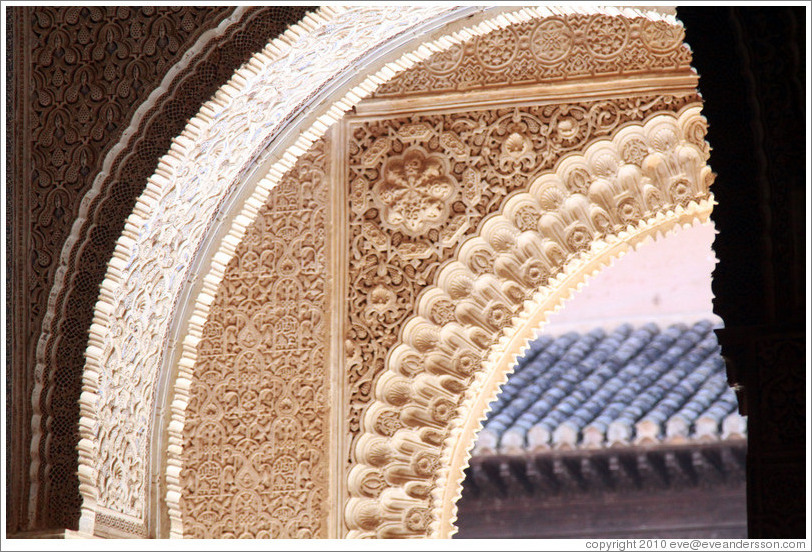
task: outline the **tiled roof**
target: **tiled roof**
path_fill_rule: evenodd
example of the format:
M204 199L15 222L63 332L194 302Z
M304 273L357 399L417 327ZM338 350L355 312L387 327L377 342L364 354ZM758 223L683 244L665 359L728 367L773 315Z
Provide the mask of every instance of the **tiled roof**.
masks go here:
M727 384L724 363L711 321L703 321L690 326L678 324L663 329L651 323L635 329L627 324L608 332L598 328L586 334L568 333L556 338L544 336L533 342L493 404L477 440L474 454L515 454L556 449L593 449L614 446L690 443L744 438L746 423L738 413L735 394Z

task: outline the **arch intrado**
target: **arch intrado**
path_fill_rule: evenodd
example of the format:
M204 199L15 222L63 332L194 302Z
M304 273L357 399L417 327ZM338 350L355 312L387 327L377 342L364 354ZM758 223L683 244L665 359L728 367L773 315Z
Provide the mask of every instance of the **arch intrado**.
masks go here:
M80 478L83 508L80 530L93 533L100 518L109 527L144 524L164 506L171 536L183 536L182 481L185 414L204 328L229 263L272 190L331 126L330 139L343 143L343 114L357 105L358 116L401 111L398 133L370 139L360 153L360 177L345 183L352 162L333 155L330 171L332 302L342 304L347 275L339 242L353 233L350 211L374 206L378 219L357 224L359 238L380 249L399 247L400 258L417 267L433 244L447 252L416 294L381 367L371 370L364 405L355 409L359 425L350 437L333 436L339 450L328 485L338 517L332 520L334 536L451 536L463 469L480 419L533 328L592 272L649 237L678 225L708 218L712 203L703 122L678 24L668 17L629 10L578 14L540 9L487 11L400 7L380 9L325 10L310 16L251 60L200 112L162 160L127 223L102 286L88 349L81 408ZM401 102L382 97L360 104L376 87L410 68L446 73L466 55L476 56L486 68L517 63L523 48L552 69L551 77L524 89L519 104L489 93L455 99L443 109L489 105L495 119L485 124L485 146L478 133L423 125L407 111L432 110L432 99ZM344 309L330 309L330 368L343 370L353 343L344 343ZM414 171L431 186L415 205L392 192L402 171ZM572 82L555 66L582 48L581 62L603 68ZM463 160L473 168L472 143L491 172L451 171ZM388 299L383 288L369 307L385 310ZM518 39L521 26L533 25L529 46ZM510 185L499 186L486 178L497 173ZM332 431L342 432L334 407ZM461 215L446 205L457 197ZM530 103L551 108L538 114ZM162 480L150 489L150 477ZM163 535L165 524L151 530Z

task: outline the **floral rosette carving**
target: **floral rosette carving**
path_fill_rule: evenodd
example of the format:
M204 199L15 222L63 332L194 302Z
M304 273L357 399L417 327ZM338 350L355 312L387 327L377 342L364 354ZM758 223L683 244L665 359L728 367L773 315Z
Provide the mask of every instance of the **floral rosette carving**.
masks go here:
M477 39L475 49L477 59L488 69L494 70L503 68L507 65L515 58L519 43L516 32L510 28L502 28L494 31Z
M381 219L392 228L401 230L412 237L423 234L427 229L437 227L447 219L449 210L448 201L453 197L457 184L449 175L447 161L437 155L430 155L419 149L411 148L402 156L389 159L384 166L382 177L373 188L373 196L381 207Z
M526 174L534 168L540 152L546 152L547 148L546 140L544 136L548 128L539 118L517 108L500 118L494 126L486 139L486 146L483 151L492 165L500 175L505 175L519 173Z
M657 53L664 53L675 49L681 44L684 37L684 29L680 26L672 25L664 21L656 21L644 20L641 25L641 34L646 44L651 51Z
M591 140L607 135L626 122L644 119L661 110L676 111L698 100L692 93L681 96L644 96L589 102L424 115L387 119L354 120L349 122L348 167L349 256L347 301L348 307L346 365L348 400L345 404L350 445L346 458L348 467L355 463L354 443L362 432L361 419L371 402L374 387L392 347L397 344L402 326L414 312L416 298L436 279L438 267L448 260L460 242L472 236L484 217L498 210L506 196L528 185L532 178L567 154L576 151ZM392 200L386 206L377 196L394 159L399 171L404 171L403 162L411 152L416 152L414 168L418 171L434 158L441 160L439 177L448 176L455 192L446 202L449 211L444 221L429 225L422 234L410 235L403 222L396 226L387 222L385 212L401 208ZM586 166L579 165L566 167L563 186L542 191L538 200L544 209L556 211L571 194L586 196L595 177ZM567 259L568 248L551 242L544 247L547 262L527 262L518 268L521 282L541 283L553 276L550 267ZM446 301L433 302L429 318L437 323L452 323L461 313L457 304L471 292L458 280L459 290ZM514 247L512 238L499 241L497 249L478 248L468 256L471 271L476 275L492 272L502 248ZM541 214L535 202L514 215L519 232L537 231ZM417 353L403 357L400 367L404 374L418 374L426 361ZM399 418L392 414L376 418L370 427L397 429ZM595 233L604 232L620 222L612 222L607 214L595 213ZM496 327L506 319L504 310L493 308L491 324ZM524 294L510 287L504 305ZM382 153L374 162L365 154L373 147ZM463 359L481 359L481 354L473 351ZM471 338L481 343L484 337L475 333ZM574 120L570 129L561 121ZM656 197L649 186L647 198ZM448 358L449 366L456 366L454 358Z
M437 53L379 87L374 95L381 97L428 94L446 91L471 91L490 87L547 83L551 81L645 73L653 68L690 70L691 51L682 44L684 33L681 23L662 17L574 13L562 7L556 16L548 16L515 24L508 28L496 29L484 36L473 38L451 51Z
M613 57L619 54L626 45L629 35L628 23L626 19L605 15L598 15L589 24L586 31L586 38L587 46L594 55L599 58L604 58Z
M551 18L540 23L537 28L533 31L531 39L531 49L533 53L540 62L546 64L553 64L563 59L570 51L574 42L573 32L569 26L564 20L556 18Z

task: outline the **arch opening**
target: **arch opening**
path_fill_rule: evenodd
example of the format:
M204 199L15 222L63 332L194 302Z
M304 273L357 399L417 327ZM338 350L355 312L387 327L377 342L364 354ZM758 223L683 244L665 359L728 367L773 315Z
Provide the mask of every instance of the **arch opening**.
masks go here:
M711 249L713 226L698 223L686 228L677 227L630 252L593 277L548 320L518 361L484 420L466 475L457 522L461 538L607 538L618 536L682 538L686 536L713 538L744 536L746 532L744 457L746 450L746 421L738 414L736 396L729 387L714 330L722 322L711 313L710 274L715 264Z

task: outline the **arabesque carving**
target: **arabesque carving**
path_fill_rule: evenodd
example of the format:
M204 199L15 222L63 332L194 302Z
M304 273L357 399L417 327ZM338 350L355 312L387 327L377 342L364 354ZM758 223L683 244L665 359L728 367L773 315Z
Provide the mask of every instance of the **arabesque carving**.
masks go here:
M527 186L532 176L552 167L561 156L577 151L595 139L607 136L625 124L662 111L675 112L699 100L695 93L678 96L635 96L621 99L460 112L440 115L423 115L393 119L350 122L349 165L349 196L350 262L348 270L347 383L350 394L347 426L352 441L360 434L360 419L372 393L372 387L404 323L413 315L417 296L426 285L434 282L440 265L451 257L457 245L474 234L483 217L496 211L508 195ZM415 174L426 175L427 159L433 159L433 178L438 180L437 197L443 197L444 211L432 211L428 217L414 198L424 201L422 196L401 195L392 205L417 218L413 230L405 222L393 226L389 207L378 198L389 179L393 166L401 167L412 158ZM593 178L584 167L569 167L563 176L563 187L544 190L539 199L543 208L553 211L572 192L585 193ZM536 204L530 203L516 210L516 227L522 231L538 228L538 214ZM455 298L434 305L432 318L438 325L451 320ZM620 146L631 163L648 152L630 137ZM492 269L494 260L491 251L479 251L471 258L479 272ZM568 240L588 246L590 235L578 227L571 230ZM596 170L600 176L613 168L600 166ZM647 210L639 207L636 221ZM623 216L634 218L634 212L623 211ZM624 209L636 209L636 204L624 205ZM559 251L555 258L563 258L565 252ZM497 319L502 311L497 309L493 314ZM541 274L531 276L540 283ZM422 176L414 182L430 180Z
M20 75L16 91L18 115L13 134L16 153L8 159L14 164L13 235L19 236L9 255L21 260L19 276L15 278L13 328L23 345L12 349L14 380L29 401L27 405L15 405L15 417L35 422L19 425L29 451L12 461L11 480L19 469L29 471L30 497L15 496L13 500L28 502L28 519L19 521L22 527L75 525L81 500L77 490L76 426L80 415L76 404L81 388L82 352L86 344L89 315L84 325L77 318L77 304L85 301L89 312L98 295L98 281L89 284L87 274L80 270L66 279L77 295L59 318L54 316L55 296L48 293L65 281L63 247L75 240L71 226L81 216L86 192L91 189L107 154L120 138L128 122L168 72L199 39L235 10L222 6L202 8L187 6L37 6L11 7L8 19L18 19L14 72ZM93 266L105 267L95 247L101 239L115 240L107 221L95 227L81 253ZM46 353L54 354L46 364L43 337L51 339ZM11 484L16 494L26 488L18 480ZM119 182L115 194L121 197L123 184ZM128 212L122 212L116 223L121 224Z
M456 183L451 179L446 160L439 156L426 154L418 148L411 148L401 156L388 159L382 170L382 175L373 188L373 198L382 210L382 220L391 228L402 230L410 235L418 235L423 233L429 228L441 225L447 217L449 200L454 193Z
M614 243L649 227L709 214L712 197L708 189L714 177L706 163L704 136L705 122L696 106L685 109L680 115L658 114L643 123L626 124L609 138L593 141L584 151L564 156L553 168L530 182L525 190L510 196L498 212L486 218L477 235L463 242L452 262L442 265L431 286L418 296L415 315L402 323L402 332L383 363L385 370L372 384L371 403L364 413L353 454L357 462L348 475L350 499L345 512L351 537L398 537L449 536L453 521L453 500L458 492L469 444L459 433L483 417L486 403L497 391L493 384L484 397L483 382L502 379L510 366L504 366L501 374L494 373L494 358L505 346L503 337L532 303L567 286L575 265L599 258ZM571 184L577 174L578 187Z
M383 98L456 92L573 80L620 74L627 75L649 73L653 70L662 72L690 70L690 52L683 44L684 30L678 22L655 20L632 13L611 15L605 13L579 14L561 13L555 16L523 22L499 29L436 54L381 85L374 94L374 98Z
M65 239L53 241L50 293L35 292L40 304L20 309L22 320L16 319L15 330L35 321L31 312L44 313L37 347L32 406L41 424L33 428L31 462L22 459L18 465L31 473L31 516L33 524L60 523L69 527L77 522L81 500L78 490L76 447L82 370L94 305L114 244L135 202L162 155L205 99L230 77L239 64L304 14L307 8L272 6L228 10L221 7L147 8L16 8L35 16L28 26L36 29L38 48L49 48L53 34L71 40L61 46L67 50L77 47L88 61L72 64L56 54L47 66L40 66L36 55L31 61L35 81L53 84L49 89L58 98L72 86L71 70L91 78L87 88L106 92L100 96L75 96L66 107L59 101L46 106L33 105L22 110L40 114L66 108L65 131L79 137L73 147L89 146L90 156L78 158L68 149L59 170L69 172L68 166L79 167L77 181L69 187L70 201L50 204L54 216L39 216L51 225L45 232ZM105 49L104 55L88 55L110 27L121 44ZM35 174L52 171L47 166L53 156L36 157ZM49 117L29 117L37 134ZM42 141L31 146L48 152L61 145ZM88 110L91 122L101 117L105 121L104 132L87 123ZM63 179L48 177L49 186L65 189ZM69 232L50 232L66 222L73 222ZM32 351L26 351L24 366L28 367L34 359ZM44 92L40 88L26 92L26 97L35 97ZM126 47L130 56L119 58L120 47ZM32 235L39 235L38 222L33 221ZM26 162L22 156L14 161L23 166ZM22 226L28 221L14 217ZM33 192L33 185L20 187ZM126 99L117 93L127 91ZM14 256L29 258L22 252Z
M227 268L204 328L187 407L181 478L184 536L196 538L301 538L326 537L329 438L329 378L326 372L327 321L325 235L327 196L327 162L325 140L321 140L300 159L270 195Z
M249 170L257 144L267 145L306 101L358 58L393 37L452 9L445 7L402 7L395 8L327 8L308 16L253 57L194 117L163 158L128 219L102 285L91 328L80 404L79 479L83 502L80 530L93 532L96 514L101 507L120 514L123 521L142 522L146 507L149 443L156 381L164 359L165 343L177 300L197 250L209 230L217 208L238 183L243 170ZM179 523L176 443L183 439L173 428L182 427L184 405L172 409L174 425L170 422L167 506L171 521ZM300 136L291 146L297 153L287 154L271 167L271 185L261 189L264 195L327 128L323 125ZM326 122L341 116L351 105L338 101L323 108ZM374 74L354 89L345 92L355 98L371 89ZM177 382L185 382L188 368L184 358ZM239 241L246 228L239 224L230 239ZM187 389L176 389L177 401L186 402Z
M351 437L346 462L351 499L345 510L351 536L448 536L458 467L473 437L471 431L456 446L454 430L480 410L462 401L495 393L495 386L476 396L488 371L494 340L508 331L531 292L556 288L574 262L596 252L602 244L653 219L706 206L709 200L702 145L689 146L690 132L658 112L675 113L699 102L683 74L664 95L655 87L606 101L590 98L443 115L433 114L400 119L393 125L359 121L351 127L347 179L349 228L332 229L348 238L352 266L345 285L362 289L348 307L345 409L338 415ZM149 480L147 451L123 427L149 427L152 412L166 412L165 501L172 536L183 536L183 479L184 429L204 328L226 269L271 190L333 123L397 71L494 31L508 49L476 52L483 64L509 67L523 43L510 26L552 16L547 10L527 9L458 24L464 9L400 7L331 9L305 20L252 59L195 117L164 158L127 223L102 288L90 339L81 404L80 478L84 504L80 528L91 532L97 514L108 509L139 522L144 514L145 486L126 483ZM399 57L353 87L334 77L366 65L358 60L371 53ZM411 34L437 28L441 22L461 30L429 42L407 44ZM166 369L171 392L166 404L153 409L157 374ZM264 178L231 195L257 166L269 167ZM139 400L111 400L115 385L131 382L126 391ZM180 314L174 311L181 296L189 305ZM252 507L233 514L251 520ZM595 57L610 55L595 45ZM229 213L217 212L230 199ZM127 490L116 496L115 483Z

